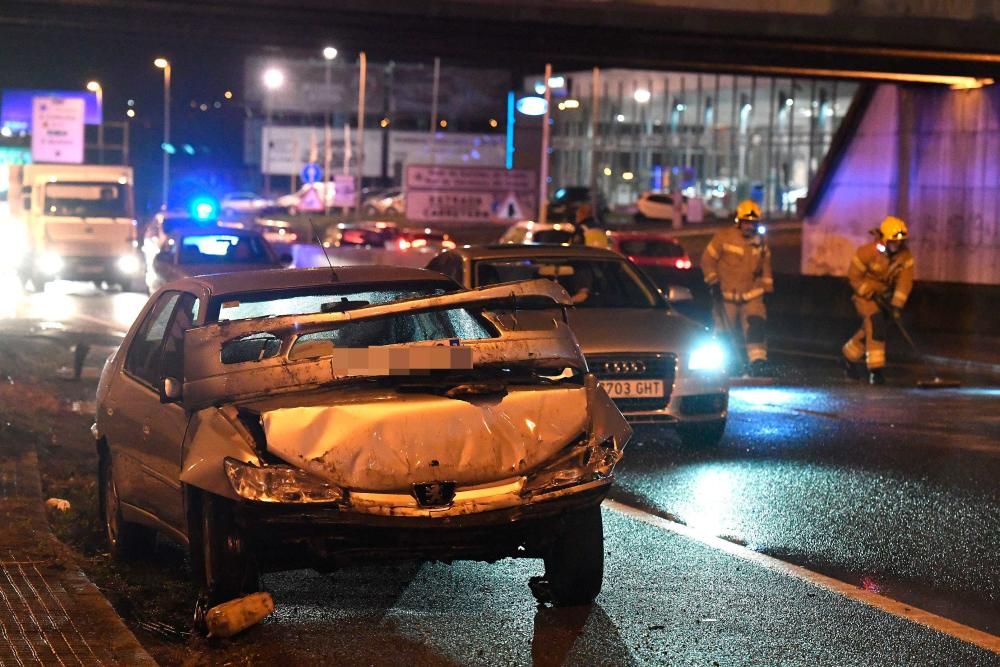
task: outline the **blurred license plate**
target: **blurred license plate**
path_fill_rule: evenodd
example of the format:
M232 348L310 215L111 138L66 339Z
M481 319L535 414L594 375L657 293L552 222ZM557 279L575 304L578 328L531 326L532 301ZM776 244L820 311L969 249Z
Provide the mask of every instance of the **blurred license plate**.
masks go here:
M632 398L663 397L664 393L663 381L659 380L601 380L600 384L605 390L611 398Z
M79 273L94 274L103 272L104 268L102 265L92 265L82 264L77 266L77 270Z

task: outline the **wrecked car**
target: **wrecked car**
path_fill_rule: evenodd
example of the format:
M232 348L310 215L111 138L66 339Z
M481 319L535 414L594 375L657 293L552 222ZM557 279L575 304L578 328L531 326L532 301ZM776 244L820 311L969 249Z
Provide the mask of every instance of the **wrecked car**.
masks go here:
M189 547L193 573L211 600L220 601L257 590L260 572L311 566L321 570L372 558L493 561L508 557L544 559L545 573L531 588L556 604L587 604L600 592L603 574L603 531L599 506L613 480L612 472L632 431L588 368L564 315L570 298L560 286L546 279L466 291L442 275L423 270L382 267L348 267L202 276L170 283L153 295L115 354L107 361L99 384L94 432L99 456L100 504L111 553L118 558L141 557L157 531Z

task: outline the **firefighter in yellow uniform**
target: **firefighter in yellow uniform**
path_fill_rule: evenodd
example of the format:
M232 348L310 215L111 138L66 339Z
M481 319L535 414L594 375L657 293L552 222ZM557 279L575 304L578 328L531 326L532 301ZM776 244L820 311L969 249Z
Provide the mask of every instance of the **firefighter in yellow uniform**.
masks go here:
M845 369L850 377L857 379L861 376L856 364L866 360L869 384L885 384L883 369L886 363L886 336L889 317L898 317L912 290L914 271L914 259L905 242L909 233L905 221L889 215L873 233L877 239L858 248L848 271L848 278L854 293L852 299L862 322L861 327L842 347Z
M738 204L734 226L716 232L702 255L701 264L705 281L709 286L717 303L716 311L716 327L734 334L737 326L741 327L751 376L760 377L770 375L767 362L765 294L773 292L773 282L770 250L766 243L760 207L750 199Z

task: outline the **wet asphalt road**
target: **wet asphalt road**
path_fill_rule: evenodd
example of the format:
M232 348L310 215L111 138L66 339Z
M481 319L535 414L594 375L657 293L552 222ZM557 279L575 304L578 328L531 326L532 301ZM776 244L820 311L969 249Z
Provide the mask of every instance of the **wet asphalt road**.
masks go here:
M699 533L717 536L1000 635L1000 489L1000 415L995 408L1000 391L994 379L968 378L964 389L924 392L911 388L916 369L898 369L891 387L869 388L846 383L826 359L779 355L785 374L779 385L733 389L730 426L719 448L692 451L663 429L639 429L618 470L616 499L648 512L680 521ZM375 566L322 574L306 571L267 575L264 584L276 597L276 615L235 641L198 647L200 658L214 662L278 647L288 664L313 664L320 657L360 664L472 664L929 665L1000 664L1000 656L681 535L605 509L607 563L604 590L592 609L537 609L527 586L528 577L542 573L534 561ZM125 328L145 301L143 295L105 294L86 285L60 284L37 296L2 291L0 331L29 331L45 335L111 337Z

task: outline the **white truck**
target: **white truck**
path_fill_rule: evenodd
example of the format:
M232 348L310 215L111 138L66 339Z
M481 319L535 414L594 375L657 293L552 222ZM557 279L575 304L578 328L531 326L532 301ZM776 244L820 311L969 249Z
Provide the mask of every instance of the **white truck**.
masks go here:
M18 270L19 277L40 292L46 282L57 279L93 281L97 285L119 285L124 290L144 290L143 263L139 249L133 197L133 170L127 166L93 165L31 164L11 167L8 199L10 224L22 247Z

